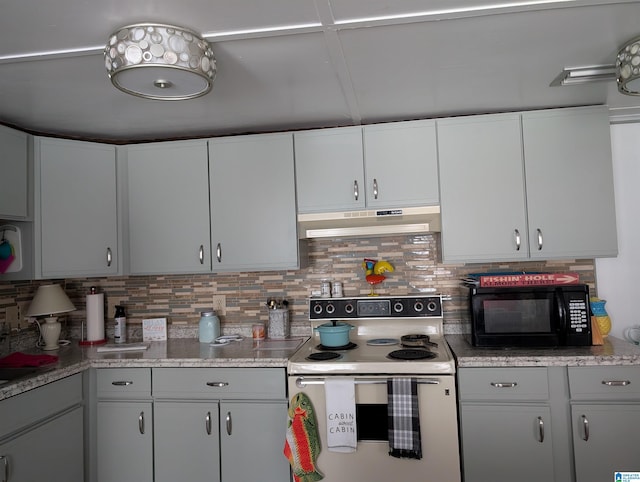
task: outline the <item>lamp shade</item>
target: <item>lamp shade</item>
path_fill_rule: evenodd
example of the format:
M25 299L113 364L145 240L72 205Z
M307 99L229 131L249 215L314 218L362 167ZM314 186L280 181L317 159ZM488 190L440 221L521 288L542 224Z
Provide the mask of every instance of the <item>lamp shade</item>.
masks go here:
M44 285L39 287L27 311L27 316L47 316L74 311L76 309L60 285L56 284Z

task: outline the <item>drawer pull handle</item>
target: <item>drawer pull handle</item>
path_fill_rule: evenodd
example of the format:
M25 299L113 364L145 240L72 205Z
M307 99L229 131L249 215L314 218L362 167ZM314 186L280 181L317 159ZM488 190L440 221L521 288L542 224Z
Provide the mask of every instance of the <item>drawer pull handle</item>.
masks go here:
M202 245L200 245L199 250L199 261L201 265L204 263L204 246Z
M583 435L582 439L585 441L589 441L589 423L587 418L585 414L581 415L583 430Z
M232 433L232 419L231 414L232 413L228 412L226 418L226 430L228 435L230 436Z
M491 382L490 385L496 388L513 388L517 386L517 382Z
M544 441L544 422L542 418L542 417L539 416L537 419L538 423L538 428L539 436L538 441L541 443L545 442Z
M373 183L373 189L374 199L378 200L378 184L377 179L374 178Z
M131 381L126 381L122 380L124 381L114 381L113 380L112 385L117 386L128 386L133 384L135 382Z
M144 436L145 431L145 427L144 412L140 412L140 414L138 418L138 426L140 434L143 434Z
M354 200L357 201L358 201L359 197L359 192L358 181L356 180L354 180Z
M538 251L541 251L543 248L543 237L541 229L538 228L536 231L537 233L537 247Z
M602 383L603 385L612 386L627 386L631 384L631 381L627 380L603 380Z
M216 250L216 258L219 263L221 262L222 258L222 256L221 243L217 243Z
M229 383L227 382L206 382L206 385L212 387L225 387L229 385Z
M211 435L212 430L211 419L211 412L207 412L206 418L205 421L205 426L207 435Z
M8 482L9 480L9 461L7 456L0 456L0 460L3 464L3 477L1 482Z
M112 252L110 247L107 247L106 254L107 267L111 267L112 261Z
M520 233L518 229L515 229L514 232L515 237L516 251L519 251L521 247L521 238Z

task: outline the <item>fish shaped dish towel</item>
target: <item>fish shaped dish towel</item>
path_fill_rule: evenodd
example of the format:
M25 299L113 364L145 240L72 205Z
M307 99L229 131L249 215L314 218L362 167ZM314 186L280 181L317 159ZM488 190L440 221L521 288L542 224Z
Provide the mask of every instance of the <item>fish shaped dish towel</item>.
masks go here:
M327 378L324 383L325 389L326 413L327 439L327 444L328 450L332 452L349 453L355 452L357 447L357 434L355 400L355 380L352 378Z
M289 460L295 482L311 482L323 480L324 476L318 471L316 463L317 458L320 452L320 444L315 413L312 405L307 395L301 392L292 397L288 413L288 420L284 450L284 455Z
M388 398L388 425L389 455L398 458L422 459L422 455L417 387L417 380L413 378L391 378L387 380Z

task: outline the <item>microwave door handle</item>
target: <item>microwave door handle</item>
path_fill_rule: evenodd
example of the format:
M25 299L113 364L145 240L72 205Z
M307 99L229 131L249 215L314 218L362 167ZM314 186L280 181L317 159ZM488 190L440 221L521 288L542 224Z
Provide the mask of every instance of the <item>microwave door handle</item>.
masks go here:
M557 304L558 314L560 322L560 327L559 336L563 338L567 335L567 318L566 307L564 297L561 289L556 289L554 294L555 300Z

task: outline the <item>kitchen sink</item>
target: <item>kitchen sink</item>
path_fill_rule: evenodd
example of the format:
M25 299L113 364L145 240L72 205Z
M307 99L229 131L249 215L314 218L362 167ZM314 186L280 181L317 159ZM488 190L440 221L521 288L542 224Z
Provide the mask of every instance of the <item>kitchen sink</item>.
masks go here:
M34 373L43 369L36 367L20 367L18 368L0 368L0 384L6 383L10 381L24 377Z

